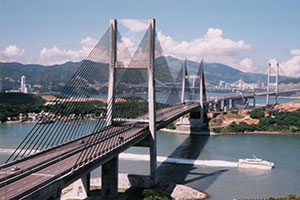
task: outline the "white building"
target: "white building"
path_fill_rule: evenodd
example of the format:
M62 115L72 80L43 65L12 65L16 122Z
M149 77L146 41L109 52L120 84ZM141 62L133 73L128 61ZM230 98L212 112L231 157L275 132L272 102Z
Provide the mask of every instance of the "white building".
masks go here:
M26 77L23 75L21 78L21 85L20 89L21 93L31 93L32 92L31 85L30 84L26 84Z

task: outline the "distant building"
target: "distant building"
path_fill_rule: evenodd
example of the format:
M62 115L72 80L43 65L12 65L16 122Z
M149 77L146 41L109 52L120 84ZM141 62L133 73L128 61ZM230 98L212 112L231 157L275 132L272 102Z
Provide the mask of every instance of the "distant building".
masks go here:
M31 85L30 84L26 84L26 77L23 75L21 78L21 85L20 89L21 93L32 93Z
M252 89L252 90L255 89L259 88L259 84L255 83L246 83L241 79L235 82L230 84L231 87L234 88L241 90Z
M225 86L225 81L219 81L219 88L224 88Z
M6 90L5 93L20 93L20 92L19 88L18 90Z

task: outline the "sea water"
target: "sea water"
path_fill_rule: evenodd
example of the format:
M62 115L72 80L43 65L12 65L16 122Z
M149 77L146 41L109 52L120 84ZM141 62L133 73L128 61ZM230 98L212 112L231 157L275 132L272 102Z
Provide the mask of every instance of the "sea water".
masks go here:
M291 194L300 194L300 136L294 135L237 135L215 136L196 136L182 135L159 132L157 133L158 155L158 173L160 180L170 181L174 181L208 193L212 199L220 200L246 198L256 198L279 197ZM8 157L34 125L32 124L0 124L0 163L4 163ZM119 170L122 173L149 175L149 148L133 147L120 155ZM258 157L268 161L274 162L275 168L271 170L247 169L236 167L236 163L239 158L245 158L252 157L253 154ZM100 168L92 172L92 176L100 176Z

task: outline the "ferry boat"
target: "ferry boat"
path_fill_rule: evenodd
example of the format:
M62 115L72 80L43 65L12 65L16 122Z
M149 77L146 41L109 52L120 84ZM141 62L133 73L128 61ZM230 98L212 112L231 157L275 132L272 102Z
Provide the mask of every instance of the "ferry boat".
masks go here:
M272 169L274 167L274 163L273 162L269 162L256 157L255 156L254 154L253 156L254 158L239 159L238 162L238 167L246 168L250 168L267 169Z

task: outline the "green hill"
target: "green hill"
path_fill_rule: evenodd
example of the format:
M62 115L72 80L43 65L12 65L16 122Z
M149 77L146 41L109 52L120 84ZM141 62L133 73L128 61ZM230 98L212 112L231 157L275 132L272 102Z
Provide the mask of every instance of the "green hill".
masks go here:
M10 63L0 63L0 79L2 79L3 85L3 90L19 89L20 85L20 79L22 75L25 75L27 79L27 83L31 84L34 90L40 93L47 93L60 92L65 85L71 78L78 68L79 68L83 61L79 62L69 62L58 65L47 66L32 64ZM240 79L248 83L262 82L266 83L267 79L267 74L251 73L245 73L226 65L217 63L204 63L204 70L206 82L212 85L218 85L220 80L230 83L234 82ZM92 63L94 62L88 64L95 69L91 72L94 76L93 85L99 88L93 88L99 91L101 85L101 91L106 91L105 87L108 80L108 64L101 67L99 67L99 63ZM182 60L168 56L166 59L170 68L170 70L174 78L177 78L179 72L182 66ZM189 74L196 74L199 68L199 63L187 60L187 65ZM166 79L171 77L167 74L169 69L160 69L160 72L155 77L160 80L161 78ZM146 78L139 74L133 81L137 82ZM287 78L281 76L279 80L283 80ZM117 80L119 77L121 73L117 73Z
M45 101L39 96L33 94L15 93L0 93L0 104L11 105L26 105L35 106L39 106L45 103Z

